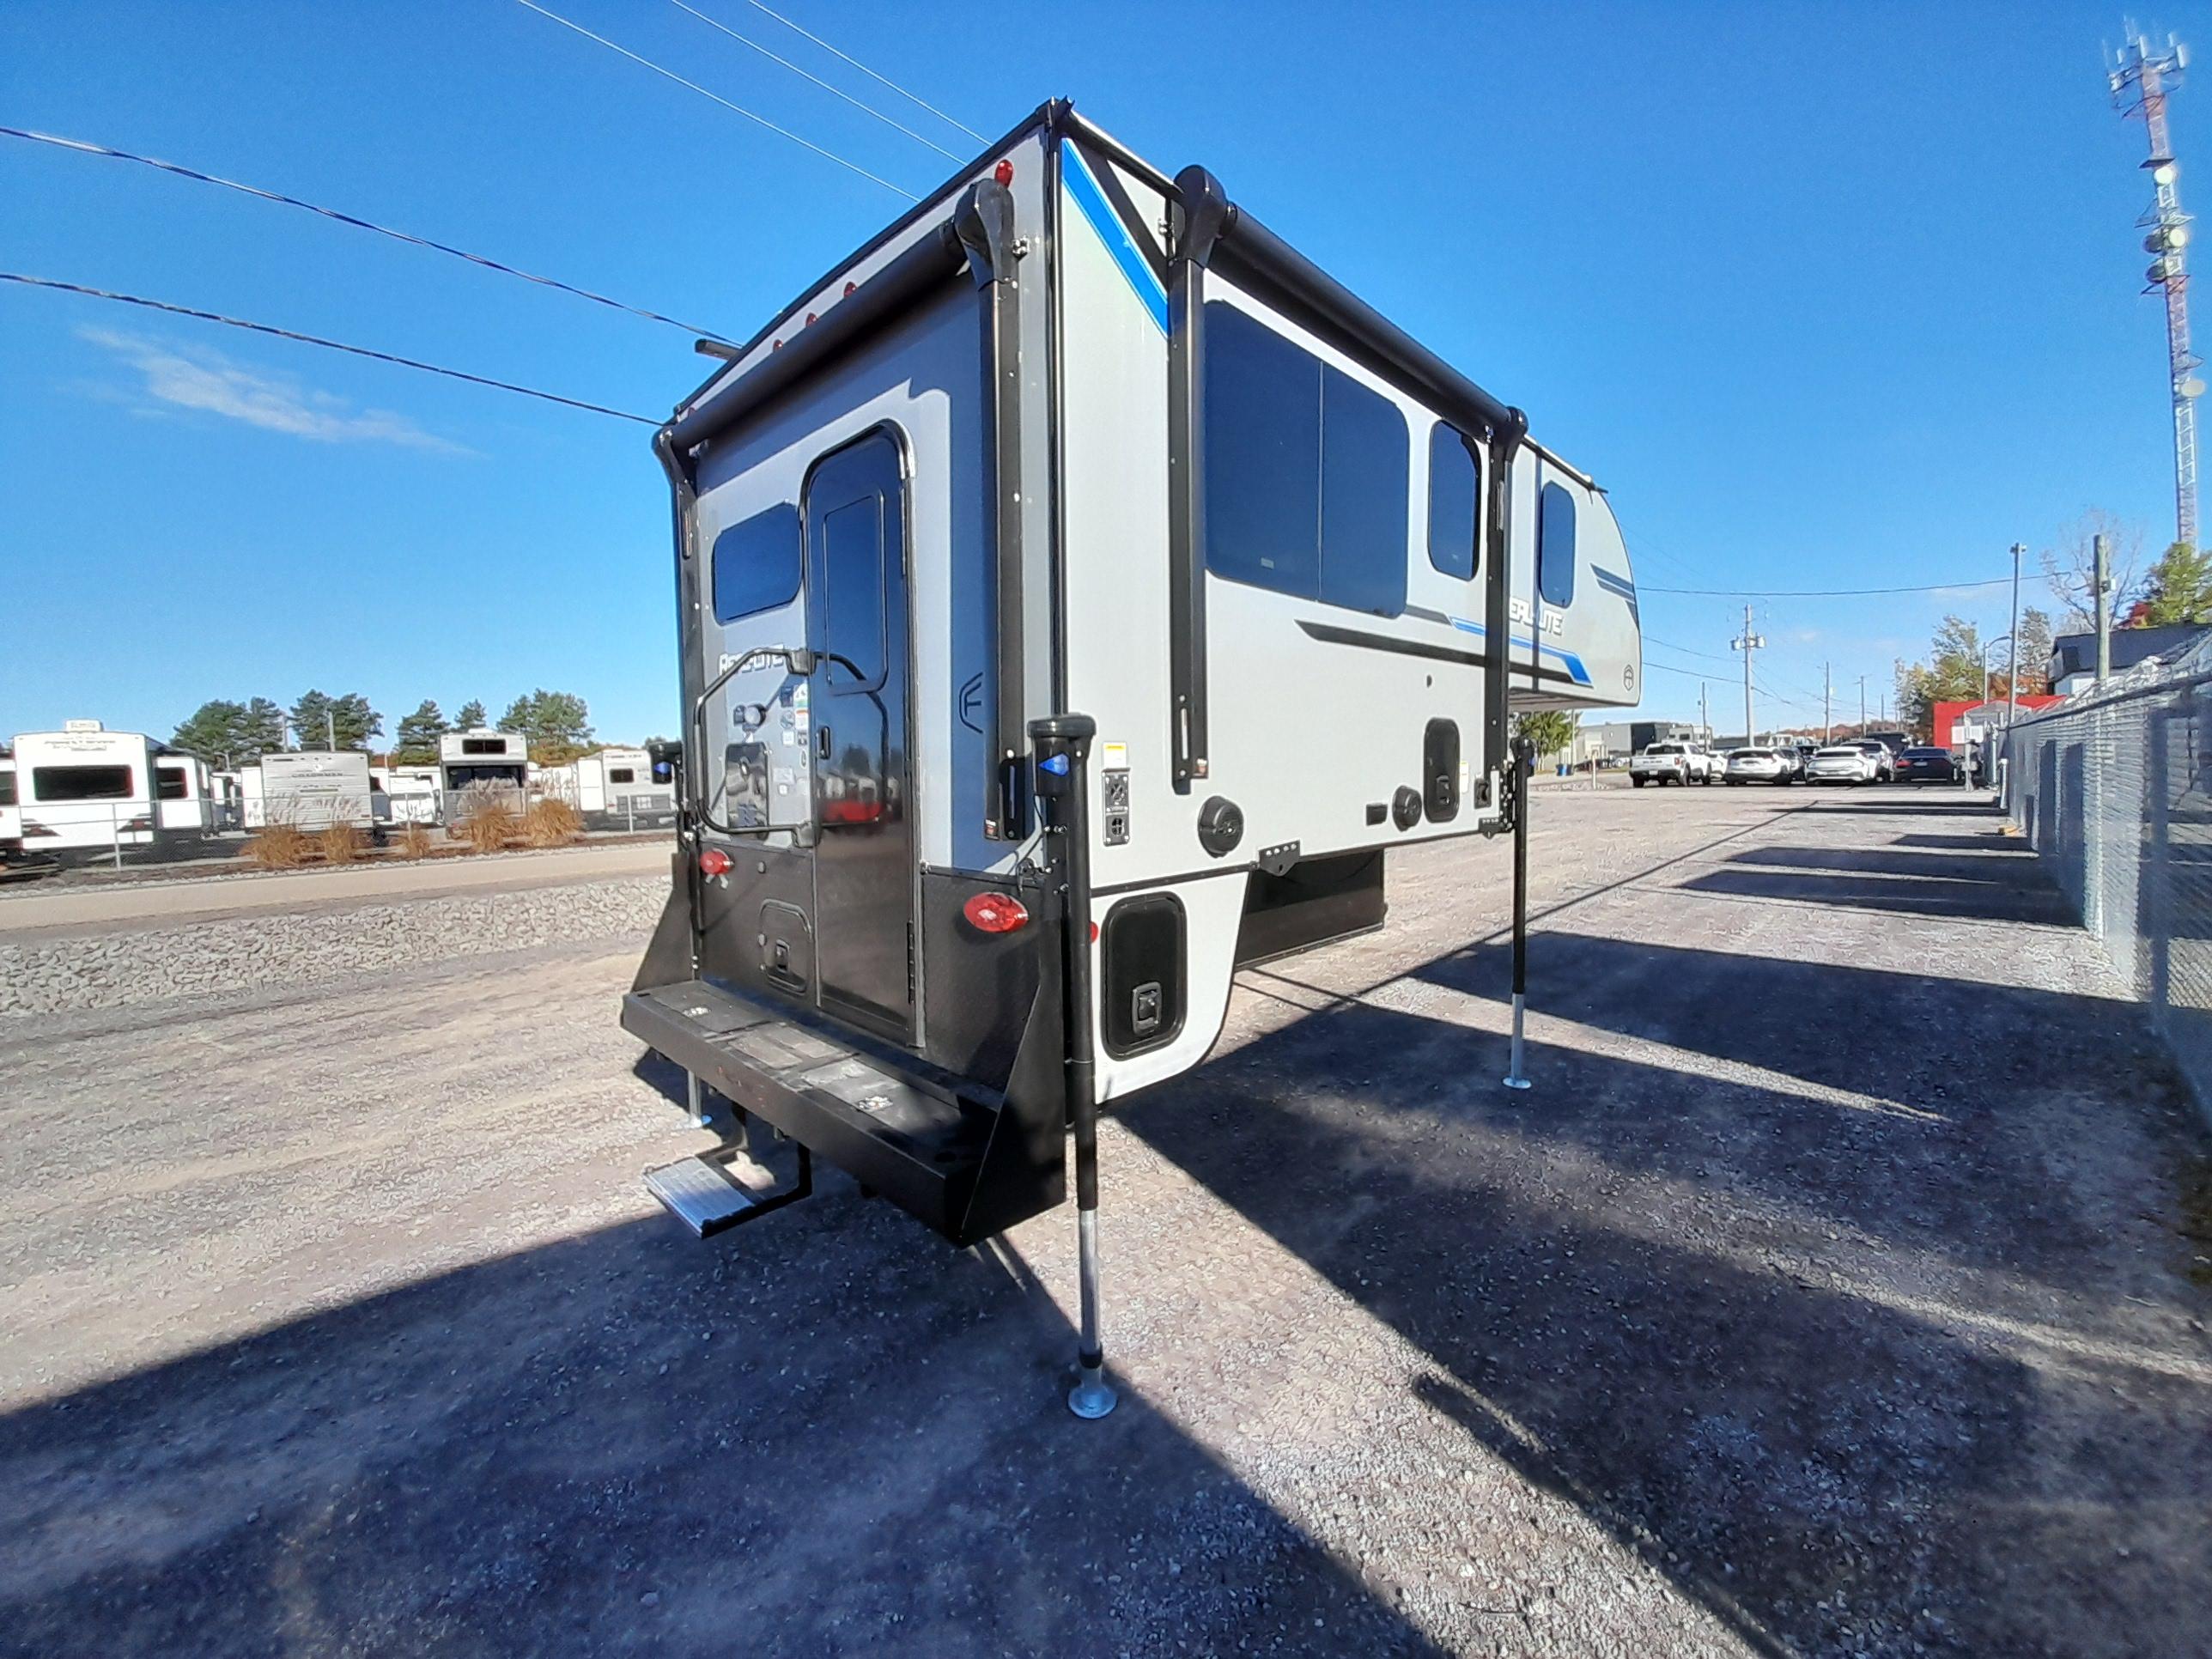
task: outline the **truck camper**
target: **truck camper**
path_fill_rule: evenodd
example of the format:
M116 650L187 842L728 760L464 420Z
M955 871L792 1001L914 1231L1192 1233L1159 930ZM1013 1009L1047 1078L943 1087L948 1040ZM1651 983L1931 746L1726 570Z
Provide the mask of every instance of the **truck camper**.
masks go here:
M1528 436L1525 420L1292 250L1200 167L1169 177L1055 100L808 289L744 348L702 347L724 362L656 434L672 495L684 735L653 755L678 786L672 895L622 1014L626 1028L689 1073L696 1115L710 1091L736 1106L716 1152L647 1174L661 1201L703 1236L805 1195L817 1153L958 1243L979 1240L1063 1201L1073 1129L1085 1311L1079 1413L1111 1405L1098 1367L1094 1129L1097 1109L1199 1065L1221 1030L1236 968L1382 926L1389 850L1510 827L1509 708L1632 705L1640 696L1640 636L1630 562L1602 491ZM773 1193L744 1187L731 1169L751 1120L797 1143L797 1178Z

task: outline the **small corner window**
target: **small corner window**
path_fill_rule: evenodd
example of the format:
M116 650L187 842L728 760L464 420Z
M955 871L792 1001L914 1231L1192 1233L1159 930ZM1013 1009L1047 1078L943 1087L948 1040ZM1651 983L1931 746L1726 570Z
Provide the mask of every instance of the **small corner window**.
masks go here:
M189 793L185 769L182 766L163 763L157 768L157 797L164 800L179 800L187 799Z
M1576 544L1576 507L1572 493L1559 483L1545 483L1540 499L1537 558L1537 586L1541 603L1557 610L1571 605L1575 589Z
M17 788L15 775L12 770L0 771L0 806L12 806L17 804Z
M717 623L724 623L789 604L799 593L804 558L799 515L794 504L780 504L723 529L714 541L711 560L712 609Z
M629 784L635 782L635 775L634 768L628 767L611 768L607 772L606 781L610 784Z
M1429 453L1428 541L1430 562L1438 572L1463 580L1474 578L1478 562L1477 541L1479 472L1472 441L1449 423L1439 422L1431 428Z

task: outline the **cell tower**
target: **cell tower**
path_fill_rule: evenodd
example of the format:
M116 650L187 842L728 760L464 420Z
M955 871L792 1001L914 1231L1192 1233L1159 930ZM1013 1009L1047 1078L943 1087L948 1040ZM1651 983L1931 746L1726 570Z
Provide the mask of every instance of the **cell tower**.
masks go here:
M2205 391L2191 345L2187 305L2189 279L2185 258L2190 221L2179 203L2178 167L2168 133L2166 100L2187 65L2186 48L2169 35L2163 52L2158 52L2129 24L2130 38L2113 56L2108 78L2116 108L2125 117L2142 117L2148 132L2149 155L2143 166L2151 175L2155 194L2152 208L2136 222L2148 233L2142 246L2154 258L2146 272L2150 291L2162 290L2166 307L2174 441L2177 540L2197 544L2197 465L2194 401Z

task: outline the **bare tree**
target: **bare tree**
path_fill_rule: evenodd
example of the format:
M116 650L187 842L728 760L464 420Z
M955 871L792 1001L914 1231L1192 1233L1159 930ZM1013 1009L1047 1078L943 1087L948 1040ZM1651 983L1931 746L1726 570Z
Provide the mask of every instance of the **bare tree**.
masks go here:
M2043 550L2041 561L2048 586L2062 611L2065 632L2087 632L2094 627L2094 538L2102 534L2106 544L2107 577L2116 616L2121 608L2120 598L2135 588L2135 574L2142 551L2143 529L2100 508L2092 508L2059 532L2055 546Z

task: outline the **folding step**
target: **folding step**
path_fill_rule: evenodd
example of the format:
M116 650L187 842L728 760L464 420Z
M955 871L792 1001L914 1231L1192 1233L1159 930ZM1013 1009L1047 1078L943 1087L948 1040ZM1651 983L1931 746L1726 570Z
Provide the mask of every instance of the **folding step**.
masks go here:
M644 1178L648 1191L702 1240L742 1222L752 1220L808 1195L811 1189L811 1157L803 1145L799 1149L799 1174L793 1186L769 1194L757 1193L739 1183L726 1169L730 1151L685 1158L647 1171Z
M957 1237L1002 1102L977 1086L936 1072L910 1055L894 1055L798 1010L755 999L706 981L689 981L625 997L623 1028L737 1105L945 1233ZM719 1166L695 1171L678 1164L647 1178L655 1195L696 1231L731 1226L770 1201L739 1188Z

